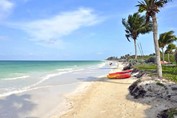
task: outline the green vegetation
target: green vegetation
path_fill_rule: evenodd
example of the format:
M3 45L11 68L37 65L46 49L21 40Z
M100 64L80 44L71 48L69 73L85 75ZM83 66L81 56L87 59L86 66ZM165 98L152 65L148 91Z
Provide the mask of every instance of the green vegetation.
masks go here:
M163 75L166 78L177 82L177 68L172 66L165 67L164 65L162 68L161 62L161 58L164 62L164 60L168 60L170 62L174 63L175 59L177 64L177 50L175 56L172 56L174 52L172 51L177 48L176 47L172 42L176 41L177 37L174 35L174 31L169 31L162 34L161 34L159 40L158 37L158 30L157 15L160 11L160 8L162 8L169 2L173 0L140 0L142 1L138 1L137 8L138 6L138 12L128 16L128 20L124 19L122 19L122 24L125 26L126 30L125 29L126 34L125 35L129 42L131 37L134 41L135 53L136 54L131 56L128 54L120 58L120 59L129 60L129 62L133 65L137 63L142 64L137 66L138 69L145 70L150 73L148 74L159 76L157 77L162 78ZM144 56L140 57L141 59L142 60L137 60L137 46L136 41L139 34L143 34L151 31L152 29L155 51L155 55L152 55L151 59L148 60L147 59L148 57L149 56ZM144 62L149 63L156 63L156 65L145 65L143 64ZM145 15L146 16L140 16L139 13L143 13L144 11ZM162 52L162 56L161 56L160 52L159 48L161 48ZM167 50L165 52L164 50L167 46ZM136 57L133 60L132 56ZM145 61L143 60L147 60L148 61ZM166 52L166 54L163 53ZM142 55L144 55L143 52Z
M159 82L159 81L155 84L157 85L165 88L165 89L169 89L162 83Z
M176 39L177 41L177 37L174 35L174 31L170 31L160 34L159 41L158 39L159 44L159 48L160 47L162 51L162 56L163 54L162 58L164 62L164 49L168 44L168 47L166 51L166 53L171 53L174 48L175 50L176 46L173 44L171 43L174 42Z
M175 66L163 66L163 76L168 79L173 81L177 82L177 67Z
M172 81L177 82L177 67L175 66L168 66L164 65L162 66L163 76L164 78ZM154 64L140 64L142 65L138 64L140 65L135 65L135 69L136 68L140 70L142 70L146 72L151 76L157 76L156 73L156 65Z
M159 114L158 113L158 118L175 118L175 117L177 114L177 109L175 108L172 108L164 110Z
M171 54L167 53L169 54L164 54L164 60L172 63L173 64L175 64L175 55L174 57L175 53L169 53ZM143 60L148 60L150 58L155 58L155 55L151 54L150 55L138 56L138 60L136 61ZM129 60L130 60L134 59L134 55L130 55L125 57L128 59ZM163 58L161 54L161 60ZM124 56L121 57L124 57L126 56Z
M174 54L164 54L164 60L172 63L175 64L175 61ZM162 57L161 58L162 60Z
M171 108L167 110L164 110L161 114L161 115L166 117L167 118L175 118L175 117L177 114L177 109L175 108Z
M174 108L172 108L167 111L168 118L175 118L174 115L177 115L177 110Z
M177 66L177 48L174 55L174 56L176 64Z
M127 21L126 19L122 19L122 23L126 29L125 31L126 33L125 35L128 41L130 42L130 38L133 39L134 43L135 53L135 59L137 59L137 46L136 42L137 38L139 35L140 34L144 34L149 32L152 31L152 22L149 22L147 26L146 21L146 17L144 16L140 16L139 13L134 13L133 15L129 15Z
M160 79L162 76L162 68L160 60L160 53L159 48L158 37L157 33L158 34L157 16L156 18L157 13L161 10L159 9L165 6L164 5L168 3L168 2L172 0L143 0L138 2L140 3L136 6L140 9L138 10L140 13L145 12L146 16L146 24L148 24L150 20L151 19L152 19L153 29L153 37L155 50L156 56L157 70L157 74Z

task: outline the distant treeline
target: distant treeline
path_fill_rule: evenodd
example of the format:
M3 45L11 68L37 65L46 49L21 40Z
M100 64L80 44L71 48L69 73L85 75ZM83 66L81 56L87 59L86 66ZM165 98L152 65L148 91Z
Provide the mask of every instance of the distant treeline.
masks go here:
M135 55L125 54L127 55L119 56L121 57L112 56L107 58L106 60L112 60L127 61L133 59L134 59ZM175 62L175 60L177 64L177 50L176 53L172 54L165 54L164 57L165 61L171 62ZM155 53L151 54L142 56L138 56L138 60L151 60L153 62L152 60L155 60ZM161 61L162 59L162 53L161 55Z
M116 60L127 59L131 59L135 57L135 55L125 54L127 55L119 56L121 57L112 56L107 58L106 60ZM142 56L138 56L138 57L145 58L145 59L149 57L150 56L155 56L155 53L151 54Z

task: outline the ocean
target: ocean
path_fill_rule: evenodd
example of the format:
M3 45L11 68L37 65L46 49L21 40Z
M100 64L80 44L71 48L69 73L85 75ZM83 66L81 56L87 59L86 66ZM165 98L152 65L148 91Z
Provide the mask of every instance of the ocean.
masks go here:
M95 71L95 69L98 69L102 67L106 63L103 61L0 61L0 97L7 96L13 94L21 93L30 90L35 89L38 87L50 85L49 84L45 84L46 80L49 83L50 79L54 78L57 80L57 84L64 84L67 82L65 81L69 82L67 83L75 81L73 79L67 80L67 79L67 75L71 76L75 76L74 75L70 75L74 72L82 73L84 72ZM65 74L65 78L60 77Z

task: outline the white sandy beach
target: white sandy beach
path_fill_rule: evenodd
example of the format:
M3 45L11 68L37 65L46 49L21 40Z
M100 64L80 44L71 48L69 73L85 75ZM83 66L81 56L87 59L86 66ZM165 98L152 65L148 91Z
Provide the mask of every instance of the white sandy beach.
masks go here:
M52 118L155 118L159 112L165 109L172 107L177 104L175 103L170 102L170 101L158 98L150 98L134 99L129 93L128 88L133 82L137 80L136 78L123 79L119 80L112 80L105 78L107 77L101 77L103 78L98 78L97 81L91 82L88 81L88 85L84 87L81 87L80 91L75 92L66 96L65 95L67 102L68 109L53 116ZM121 67L120 65L118 70L120 70L122 66ZM144 77L147 78L149 77Z
M107 78L102 78L101 80L93 83L88 87L87 86L87 90L73 95L68 96L68 100L70 105L69 107L70 109L66 113L61 116L56 116L52 118L100 118L98 117L105 118L129 118L127 117L136 118L142 118L146 117L146 115L145 110L150 108L150 105L143 104L136 102L132 100L133 98L129 95L128 88L131 83L135 81L135 79L114 80L107 80Z
M133 82L137 80L136 78L122 79L118 80L114 79L114 80L107 79L106 75L110 69L106 67L101 69L81 70L65 74L51 78L45 81L36 87L30 90L24 92L13 94L0 98L1 109L0 112L0 118L27 118L25 117L34 118L95 118L129 118L152 118L156 117L158 112L174 105L167 101L160 99L151 98L141 99L135 99L131 96L129 94L128 88ZM111 67L114 69L111 71L121 71L123 64L119 64L119 68ZM103 74L105 76L99 76ZM64 80L63 82L62 77Z

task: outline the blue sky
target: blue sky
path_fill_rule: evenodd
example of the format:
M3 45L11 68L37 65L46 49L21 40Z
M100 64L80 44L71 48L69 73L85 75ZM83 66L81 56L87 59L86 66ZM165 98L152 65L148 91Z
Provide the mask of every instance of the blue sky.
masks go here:
M123 18L127 18L129 14L133 14L139 8L135 7L139 0L97 0L31 0L0 0L0 60L101 60L106 58L110 56L120 56L126 54L134 54L133 42L128 42L125 37L124 28L121 22ZM159 34L170 30L174 30L177 36L177 18L176 14L177 6L177 1L173 0L173 1L165 6L158 15ZM143 50L145 54L149 54L154 52L154 48L152 36L152 33L145 35L140 35L138 38L138 43L141 43Z

